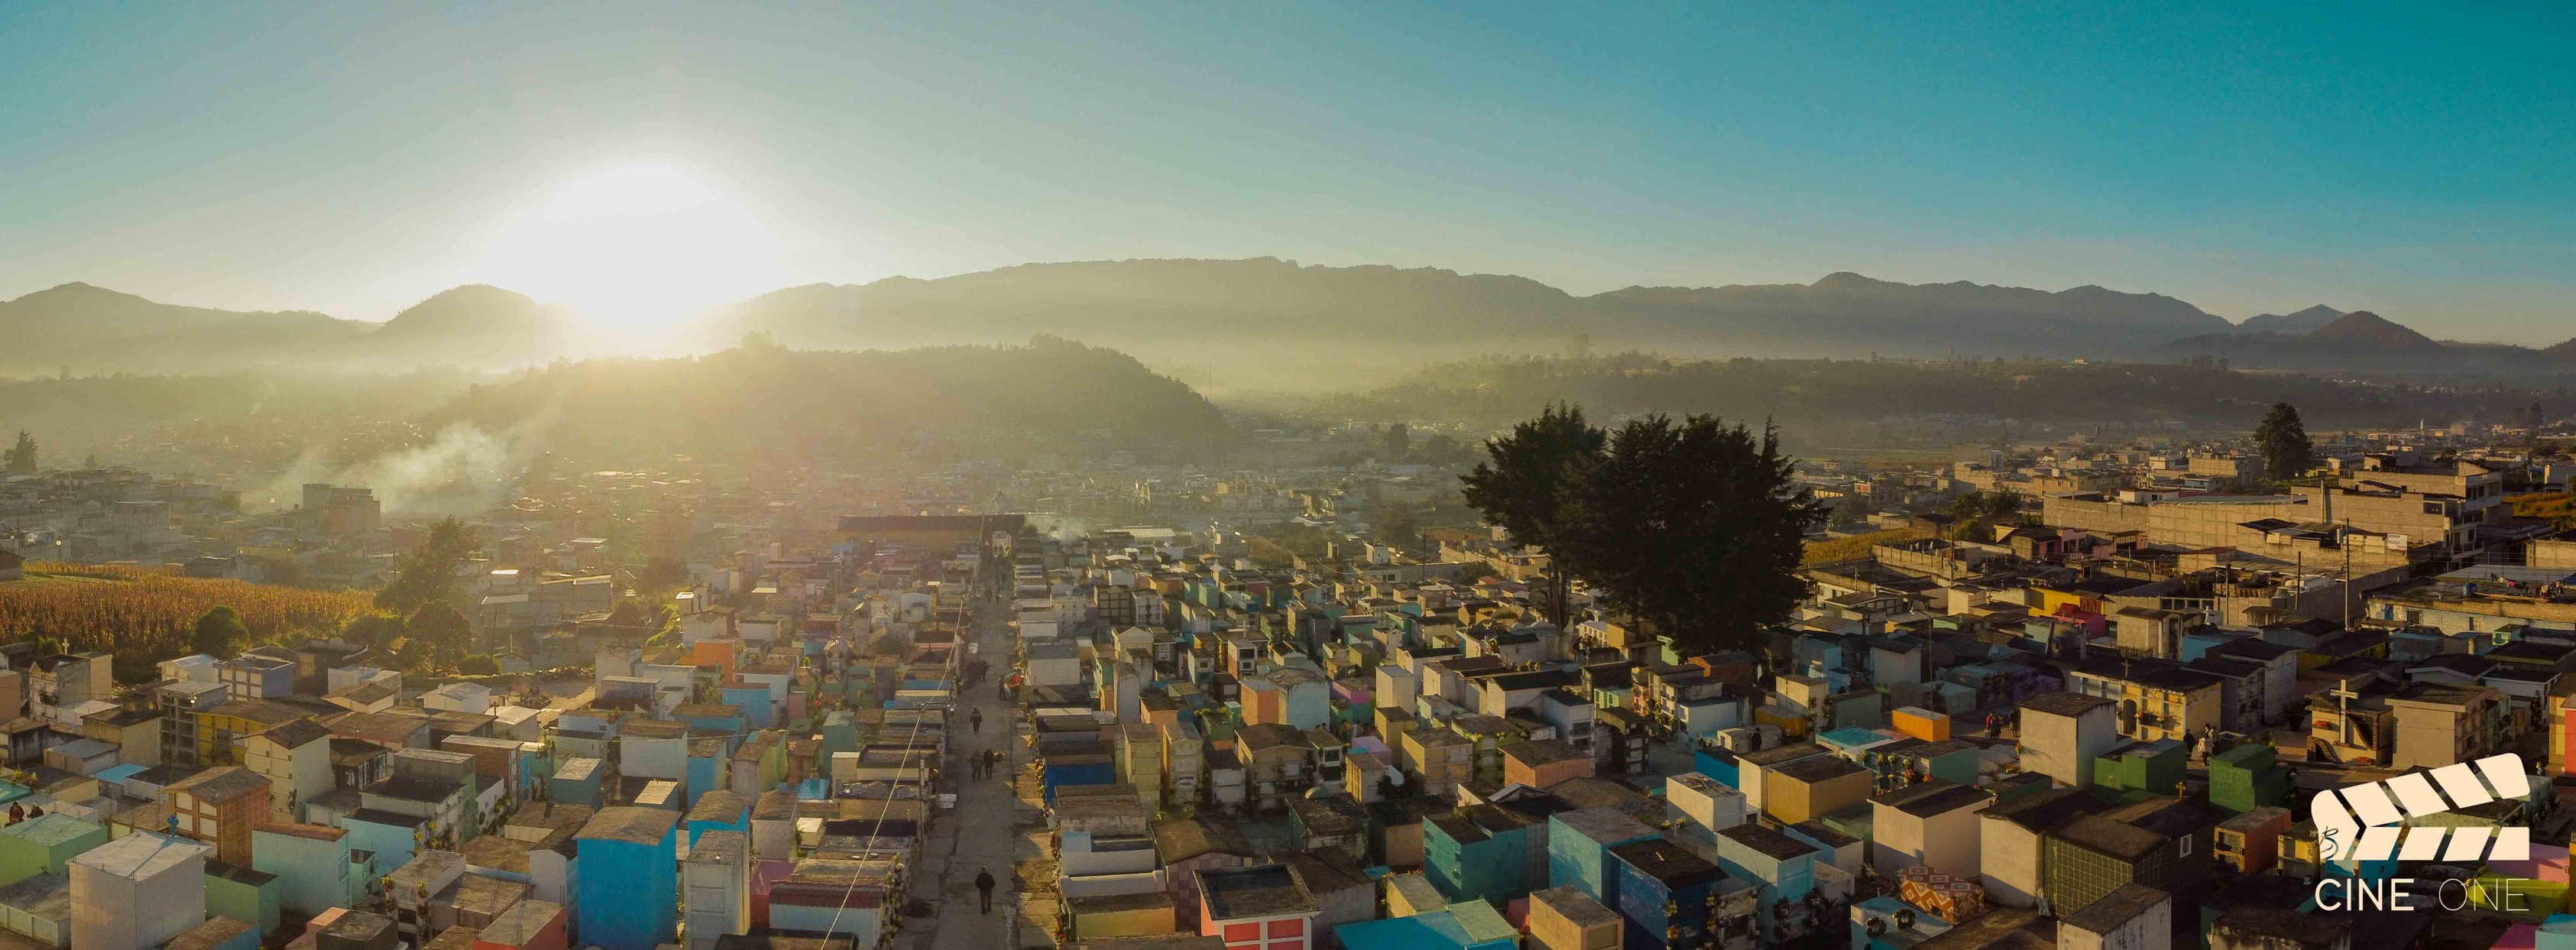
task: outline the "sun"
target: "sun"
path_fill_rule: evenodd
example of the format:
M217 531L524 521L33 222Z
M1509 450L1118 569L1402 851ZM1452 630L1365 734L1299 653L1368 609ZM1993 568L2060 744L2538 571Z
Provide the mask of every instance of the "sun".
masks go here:
M492 241L485 264L495 283L548 302L567 303L609 336L624 335L622 350L657 346L685 318L707 308L775 289L785 283L780 240L749 211L704 181L678 169L654 165L625 165L602 170L567 182L546 199L509 217Z

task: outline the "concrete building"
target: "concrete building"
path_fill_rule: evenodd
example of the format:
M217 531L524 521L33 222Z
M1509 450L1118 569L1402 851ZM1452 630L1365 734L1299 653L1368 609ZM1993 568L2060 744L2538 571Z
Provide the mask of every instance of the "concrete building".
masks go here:
M2220 677L2170 662L2111 658L2094 661L2069 671L2070 692L2113 700L2120 735L2141 741L2194 739L2224 724L2224 687Z
M206 916L204 876L206 860L213 849L186 838L136 832L70 859L69 877L72 906L71 945L79 950L147 950L167 943L203 922Z
M1904 868L1920 865L1961 878L1974 878L1981 873L1979 812L1992 804L1992 796L1980 789L1937 778L1885 793L1871 799L1874 866L1883 878L1893 879Z
M662 809L622 806L599 809L576 836L577 858L582 868L576 884L576 928L584 944L611 950L651 950L677 938L677 830L680 814Z
M750 887L751 866L748 837L738 831L712 831L699 836L694 842L683 873L687 950L710 950L722 935L747 933L751 922Z
M2212 923L2208 933L2208 950L2351 950L2354 943L2353 932L2356 923L2366 919L2352 914L2307 914L2291 909L2245 905L2229 910Z
M2058 946L2062 950L2172 950L2173 900L2166 892L2132 883L2124 885L2059 921Z
M2394 751L2389 767L2396 769L2427 768L2470 762L2502 750L2507 730L2499 692L2482 686L2445 686L2419 682L2384 700L2394 718Z
M2122 743L2113 699L2061 691L2034 695L2020 704L2020 762L2023 770L2048 775L2054 782L2080 789L2091 788L2093 761Z
M214 858L237 866L253 867L253 829L271 820L270 779L245 767L210 768L164 788L160 799L171 809L174 829L181 834L215 846Z
M1763 780L1766 803L1762 810L1784 824L1793 824L1834 814L1862 804L1868 800L1873 787L1873 774L1869 769L1838 756L1822 755L1768 770Z
M1315 945L1312 926L1321 909L1303 892L1286 866L1277 863L1247 867L1196 871L1200 910L1199 934L1224 939L1228 950L1308 950Z
M2043 861L2045 832L2072 817L2106 810L2109 805L2081 788L2059 787L2024 795L1986 808L1978 813L1981 882L1991 905L2024 909L2033 908L2045 884Z
M377 874L353 854L346 829L314 825L270 823L254 829L254 869L275 876L280 906L286 911L310 917L330 908L357 906L363 885Z
M1623 918L1599 902L1570 887L1553 887L1530 894L1528 915L1529 935L1537 950L1622 950Z
M310 719L298 719L243 739L243 766L269 780L270 822L303 823L305 803L334 789L329 730Z

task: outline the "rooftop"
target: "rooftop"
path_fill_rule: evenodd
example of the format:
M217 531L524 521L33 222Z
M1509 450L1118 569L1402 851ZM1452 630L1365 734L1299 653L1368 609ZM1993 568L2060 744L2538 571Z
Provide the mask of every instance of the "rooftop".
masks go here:
M2166 836L2098 816L2084 815L2068 821L2050 833L2052 837L2124 861L2136 861L2166 843Z
M1246 867L1196 870L1199 888L1213 920L1229 920L1315 913L1318 909L1284 864L1269 864Z
M2169 902L2172 896L2161 890L2133 883L2125 883L2075 913L2061 917L2060 924L2096 934L2107 934L2158 905Z
M177 870L189 860L208 854L212 847L191 840L150 833L134 833L99 846L70 859L70 863L92 868L108 874L138 880Z
M1924 782L1883 793L1872 799L1875 804L1893 808L1914 817L1932 817L1990 802L1992 798L1984 790L1939 778L1934 778Z
M1717 866L1675 843L1660 838L1611 847L1608 852L1649 878L1674 886L1712 881L1724 876Z
M1815 848L1772 829L1748 822L1716 833L1721 838L1728 839L1774 860L1789 860L1816 852Z
M1570 886L1557 886L1531 893L1530 900L1535 904L1544 904L1580 928L1620 922L1623 918L1586 894Z
M676 826L680 818L679 813L662 809L627 806L601 808L583 827L577 836L579 840L617 841L650 846L660 844Z
M2023 700L2019 705L2024 712L2035 711L2065 717L2074 717L2092 709L2113 705L2110 699L2062 691L2055 691L2035 695Z
M2213 922L2213 932L2223 930L2235 935L2260 938L2267 944L2277 940L2307 947L2336 946L2352 929L2352 918L2338 914L2305 914L2292 909L2242 906L2228 911Z

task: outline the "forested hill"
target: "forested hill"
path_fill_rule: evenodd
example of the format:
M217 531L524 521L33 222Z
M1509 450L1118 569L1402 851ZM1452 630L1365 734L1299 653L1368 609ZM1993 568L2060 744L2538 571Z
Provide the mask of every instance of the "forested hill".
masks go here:
M1440 421L1499 426L1531 416L1552 400L1575 400L1596 416L1653 411L1716 413L1739 420L1776 419L1795 436L1866 442L1874 425L1905 429L1904 420L1940 414L1978 415L2025 421L2068 424L2184 422L2199 427L2248 429L2275 400L2296 403L2312 428L2409 425L2465 418L2505 418L2537 401L2564 404L2571 395L2563 389L2433 387L2355 382L2300 374L2245 372L2190 365L1980 361L1681 360L1625 353L1597 358L1489 358L1440 364L1385 388L1306 400L1284 398L1270 405L1331 418Z
M829 454L953 439L998 440L1094 437L1135 445L1184 445L1221 440L1227 429L1222 413L1187 385L1152 372L1125 353L1042 336L1025 345L936 347L901 351L796 351L762 343L690 359L600 359L558 364L499 385L472 387L427 416L424 427L433 430L461 422L539 449L583 459L651 459L662 455L763 451Z

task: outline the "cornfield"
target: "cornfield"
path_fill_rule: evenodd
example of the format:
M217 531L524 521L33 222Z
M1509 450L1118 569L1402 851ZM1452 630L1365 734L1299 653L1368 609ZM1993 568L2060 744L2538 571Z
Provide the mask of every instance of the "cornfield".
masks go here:
M1873 547L1930 537L1932 532L1917 528L1900 528L1819 541L1808 542L1803 549L1802 564L1808 566L1869 557Z
M69 650L101 650L116 654L120 673L186 653L196 620L215 605L235 607L252 636L263 641L304 630L331 630L372 609L372 595L363 591L326 591L258 584L228 579L190 578L165 569L36 561L26 564L24 579L0 583L0 643L41 636L62 640Z

